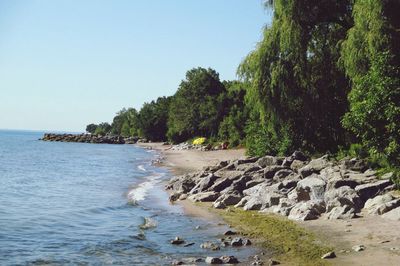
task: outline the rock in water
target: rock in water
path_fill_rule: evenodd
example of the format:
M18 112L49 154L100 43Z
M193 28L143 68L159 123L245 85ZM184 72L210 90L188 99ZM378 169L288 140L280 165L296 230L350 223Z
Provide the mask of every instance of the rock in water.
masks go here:
M171 244L175 245L179 245L184 243L185 241L179 237L175 237L175 239L171 240Z
M207 257L205 261L208 264L222 264L224 263L220 258L214 257Z

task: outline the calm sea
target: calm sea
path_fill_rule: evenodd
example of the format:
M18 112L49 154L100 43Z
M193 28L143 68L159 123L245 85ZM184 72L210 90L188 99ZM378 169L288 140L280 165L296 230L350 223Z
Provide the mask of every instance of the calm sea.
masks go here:
M193 257L203 258L207 255L236 255L242 260L253 252L248 249L223 249L219 251L202 250L199 246L203 241L217 241L218 235L226 229L200 218L185 216L179 206L171 206L168 202L168 196L163 190L163 184L170 176L166 170L152 166L150 161L158 155L153 152L129 145L85 144L77 143L44 142L38 140L44 132L12 131L0 131L0 265L171 265L172 260ZM189 247L173 246L168 242L178 235L195 244ZM141 228L146 218L153 227L147 229Z

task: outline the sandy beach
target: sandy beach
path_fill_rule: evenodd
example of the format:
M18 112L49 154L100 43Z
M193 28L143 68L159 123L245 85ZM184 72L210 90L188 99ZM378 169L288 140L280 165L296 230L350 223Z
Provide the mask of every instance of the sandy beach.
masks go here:
M319 242L332 247L336 254L337 258L325 261L331 265L400 265L400 232L398 229L399 223L395 221L390 221L378 216L371 216L367 216L349 220L331 220L321 219L303 222L297 222L298 226L302 227L314 233ZM221 160L227 160L236 159L245 156L245 149L210 151L184 150L171 150L169 145L163 145L160 143L141 143L140 146L160 151L164 159L162 165L170 169L174 175L178 175L193 171L199 170L206 166L212 165ZM222 220L215 213L206 208L202 208L187 201L180 201L188 215L193 215L205 217L218 221ZM364 245L366 249L360 252L356 252L351 249L356 245Z

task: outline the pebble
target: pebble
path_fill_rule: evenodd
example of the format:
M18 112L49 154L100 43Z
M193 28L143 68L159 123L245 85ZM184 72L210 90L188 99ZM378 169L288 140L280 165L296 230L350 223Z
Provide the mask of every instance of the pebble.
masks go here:
M236 257L232 256L223 256L219 258L224 262L222 263L229 264L235 264L239 263L239 261Z
M363 245L355 245L357 246L353 246L352 249L357 252L364 251L365 250L365 246Z
M336 256L335 252L331 251L332 252L329 252L325 254L320 258L322 259L328 259L335 258Z
M229 230L224 233L225 236L236 235L236 232Z
M389 240L382 240L384 241L380 241L379 244L389 243L391 241Z
M270 266L275 265L279 265L280 263L281 262L271 259L269 259L268 264Z

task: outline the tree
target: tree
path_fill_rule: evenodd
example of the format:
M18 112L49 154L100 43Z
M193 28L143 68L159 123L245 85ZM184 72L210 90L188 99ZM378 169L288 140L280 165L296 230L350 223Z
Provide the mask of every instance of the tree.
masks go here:
M186 72L186 79L182 81L176 93L172 98L169 110L168 127L168 138L175 142L181 142L195 136L203 136L208 137L213 136L217 136L219 123L222 121L224 107L221 104L225 89L219 78L219 74L213 69L195 68Z
M102 135L103 136L110 133L110 132L112 128L110 124L106 122L102 122L104 123L100 123L97 127L94 133L94 134L98 135Z
M315 0L278 0L273 1L274 13L272 25L264 30L264 37L255 50L249 54L240 66L238 72L241 77L252 84L247 97L254 112L259 113L258 117L254 113L252 123L259 121L261 131L249 130L255 134L266 134L262 136L249 136L250 140L264 138L274 142L264 146L270 148L262 153L276 153L285 154L299 148L313 152L335 150L344 139L345 132L340 123L342 117L347 110L347 103L346 96L349 89L349 85L343 70L336 63L339 59L340 55L338 47L346 35L347 30L351 25L351 1Z
M149 103L145 103L141 109L139 113L140 125L140 132L141 136L146 138L152 141L162 141L166 140L167 127L168 115L169 106L171 99L170 97L160 97L155 101Z
M359 0L355 2L353 13L354 21L354 27L349 30L348 37L342 46L343 60L346 71L352 82L352 88L349 95L350 109L343 120L344 127L350 130L369 152L371 156L381 156L387 159L391 164L400 165L400 54L400 17L397 13L400 9L400 2L396 0L368 1Z
M98 125L92 123L86 126L86 132L93 134L95 131Z

